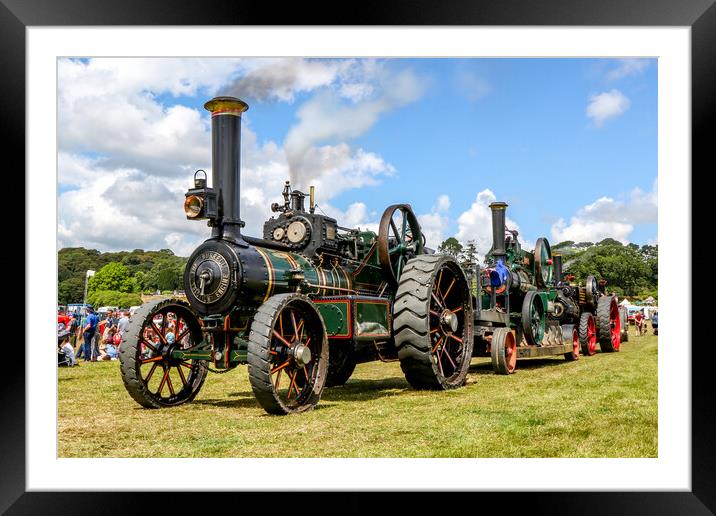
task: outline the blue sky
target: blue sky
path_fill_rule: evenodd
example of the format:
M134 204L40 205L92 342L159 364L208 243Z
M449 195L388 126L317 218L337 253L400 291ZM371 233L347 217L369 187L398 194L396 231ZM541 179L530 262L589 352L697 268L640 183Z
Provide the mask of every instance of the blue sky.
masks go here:
M154 224L145 210L130 209L119 192L122 183L135 192L135 201L153 206L179 201L190 184L192 169L210 167L207 115L201 105L214 94L235 93L251 105L244 118L244 191L247 226L257 234L259 223L292 167L301 181L318 185L318 201L334 215L357 225L373 227L385 207L396 202L410 202L429 236L437 239L455 235L463 241L474 237L483 248L489 231L486 205L494 198L509 202L508 217L528 243L544 235L554 244L562 239L597 240L608 236L641 244L656 242L657 112L657 61L653 59L469 59L321 60L216 60L212 63L168 60L160 65L143 61L114 59L109 62L97 60L66 60L60 63L60 226L58 246L81 245L108 250L124 245L119 236L103 237L114 219L147 226L141 238L127 236L125 249L171 247L182 255L206 235L174 209L158 210ZM75 222L76 213L66 206L109 191L111 218L98 205L98 226L88 231ZM83 109L123 104L127 106L109 115L107 124L99 129ZM166 75L143 82L142 73L153 69ZM251 203L266 200L265 208Z

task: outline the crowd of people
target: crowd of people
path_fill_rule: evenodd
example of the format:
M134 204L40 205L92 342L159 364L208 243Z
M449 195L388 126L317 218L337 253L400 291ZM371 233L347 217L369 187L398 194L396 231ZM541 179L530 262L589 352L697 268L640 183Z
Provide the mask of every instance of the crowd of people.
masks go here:
M119 348L123 338L129 327L129 312L109 310L102 319L92 308L87 308L87 315L83 319L77 314L58 314L58 364L70 366L79 365L79 361L82 357L85 362L91 362L109 360L117 360L119 353Z

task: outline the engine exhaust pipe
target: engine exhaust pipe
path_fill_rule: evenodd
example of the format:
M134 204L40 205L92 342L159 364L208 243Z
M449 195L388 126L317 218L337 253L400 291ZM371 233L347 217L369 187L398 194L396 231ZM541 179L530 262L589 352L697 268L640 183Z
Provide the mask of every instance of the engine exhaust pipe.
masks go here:
M238 243L242 241L241 228L244 224L240 218L240 162L241 114L248 109L248 104L234 97L221 96L213 98L204 104L204 108L211 112L212 122L212 185L217 194L218 214L217 222L218 234L211 234Z
M561 253L553 253L552 255L553 275L555 283L557 284L561 282L563 277L562 262L562 257Z
M504 202L494 202L489 205L492 213L492 233L493 241L491 253L495 258L506 256L505 243L505 215L508 204Z

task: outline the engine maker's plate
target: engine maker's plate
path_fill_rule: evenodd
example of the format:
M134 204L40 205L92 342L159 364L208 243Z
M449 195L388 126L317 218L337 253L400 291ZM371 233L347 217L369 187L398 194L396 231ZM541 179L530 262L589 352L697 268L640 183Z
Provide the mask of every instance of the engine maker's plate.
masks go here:
M190 276L191 280L190 284L192 293L198 300L206 304L210 304L215 302L222 298L227 291L230 283L230 267L225 257L221 254L215 251L207 250L198 255L193 262L190 271Z

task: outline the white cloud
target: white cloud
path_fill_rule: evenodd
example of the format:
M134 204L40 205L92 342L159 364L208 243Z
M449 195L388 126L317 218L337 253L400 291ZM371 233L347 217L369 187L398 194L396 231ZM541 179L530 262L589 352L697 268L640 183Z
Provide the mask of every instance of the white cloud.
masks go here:
M613 81L621 79L628 76L641 74L649 67L649 60L645 59L631 58L626 58L617 60L618 63L616 67L608 71L606 76L608 80Z
M191 173L169 178L155 176L138 169L108 167L106 161L61 152L59 156L59 173L62 183L75 187L60 196L59 247L82 246L103 249L121 249L170 247L178 255L188 255L199 242L208 236L209 231L204 222L187 221L182 210L185 191L191 186ZM263 222L271 216L270 203L280 201L284 181L288 178L288 167L283 150L272 141L258 146L255 134L244 126L242 146L241 218L246 222L245 233L255 236L262 234ZM392 173L393 167L377 155L359 149L353 150L345 144L326 146L315 150L315 172L321 176L310 183L316 186L317 201L325 211L332 198L347 189L378 183L381 175ZM342 225L365 225L367 218L354 203L348 210L346 223L341 213L335 214Z
M444 241L447 236L446 233L449 226L449 219L446 215L439 213L433 212L417 216L423 233L425 235L427 247L436 250L440 244Z
M338 60L323 62L289 59L105 59L75 60L67 59L59 61L59 133L58 174L60 184L58 246L88 246L102 250L167 247L185 256L210 232L204 223L186 221L181 207L195 168L206 168L210 178L211 140L209 117L203 110L174 104L165 95L213 95L226 90L228 84L258 87L259 70L270 70L267 97L278 101L293 101L298 93L319 89L319 95L301 106L310 122L321 122L330 126L311 138L302 155L305 170L295 189L315 185L320 206L329 207L332 198L349 189L378 184L396 170L380 156L342 141L361 134L373 125L381 113L417 98L420 88L411 72L393 72L375 61ZM241 217L246 221L246 234L261 235L263 222L270 216L270 202L280 201L284 181L289 178L289 167L284 148L273 141L259 142L248 120L243 121L242 140ZM377 217L355 202L345 213L348 223L369 224ZM339 110L344 117L366 115L350 132L335 124L323 107ZM335 103L322 107L311 101L326 93L334 96ZM234 81L238 77L250 77L251 81ZM347 127L354 121L342 118ZM353 104L344 105L342 98ZM328 85L331 91L321 92Z
M358 103L347 103L334 91L326 90L318 93L299 108L296 114L299 120L288 132L284 144L293 183L304 189L307 182L313 174L311 166L311 148L323 143L350 140L363 134L373 126L382 114L415 101L422 95L424 86L418 77L409 70L394 71L381 64L372 63L369 73L374 81L371 95Z
M620 201L610 197L602 197L578 210L568 223L562 217L554 223L551 229L552 236L555 242L561 242L567 240L578 242L586 241L597 242L605 238L613 238L623 243L628 243L630 235L637 224L656 224L658 217L658 184L655 178L651 191L645 192L639 188L633 189L627 200Z
M589 103L586 110L587 116L593 120L596 127L602 127L605 121L619 116L625 112L629 107L630 103L629 99L618 90L613 89L609 91L590 96Z
M447 212L451 204L449 196L445 194L439 196L433 208L433 212Z
M475 102L487 96L492 90L491 85L483 78L478 75L473 71L462 69L457 74L457 79L456 83L459 91L468 101Z

